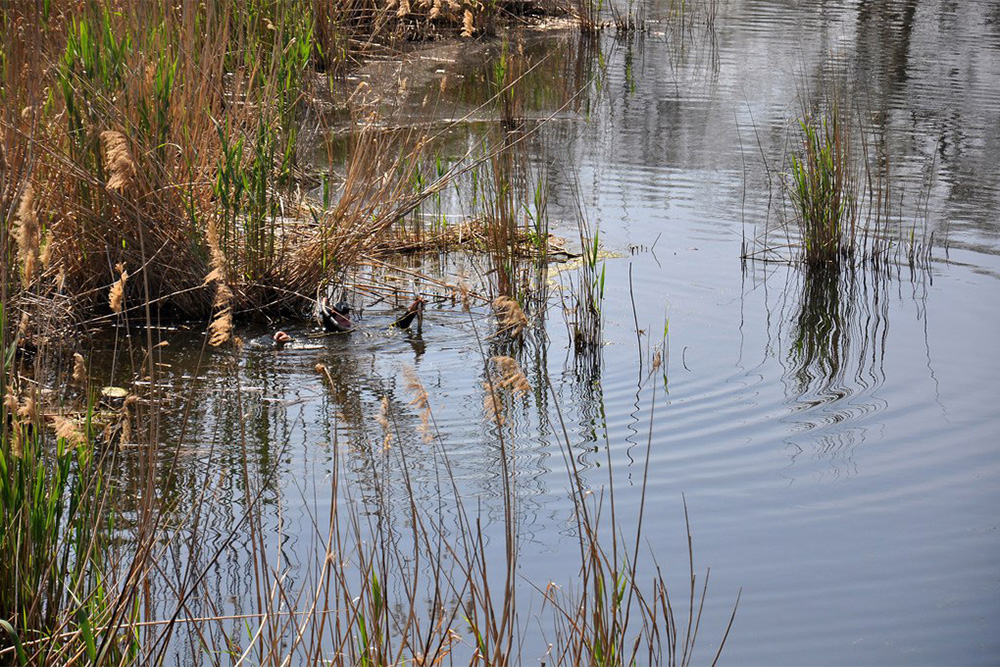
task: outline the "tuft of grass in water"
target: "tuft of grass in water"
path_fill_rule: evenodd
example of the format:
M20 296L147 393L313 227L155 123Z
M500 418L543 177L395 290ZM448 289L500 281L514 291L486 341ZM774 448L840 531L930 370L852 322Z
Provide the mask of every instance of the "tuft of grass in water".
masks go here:
M894 199L890 156L884 150L889 144L862 120L869 114L846 104L844 92L835 88L820 101L814 101L807 92L803 94L803 110L797 125L797 148L791 153L789 169L781 183L792 209L792 226L776 236L788 245L780 245L770 238L772 228L765 222L762 237L744 245L741 258L800 263L811 270L851 268L865 266L880 270L891 264L908 263L912 270L930 261L934 238L927 230L926 210L921 218L919 195L914 218L907 220L902 213L901 198ZM771 171L764 156L769 184ZM759 145L760 136L753 127Z
M602 310L605 291L605 268L600 256L600 234L596 231L591 237L587 232L587 225L582 221L580 229L582 252L579 276L572 293L573 313L572 338L577 352L598 350L602 346L603 314Z
M811 265L838 265L842 259L849 259L854 253L858 240L858 215L859 181L851 146L850 132L843 119L840 105L835 103L826 115L808 117L799 122L802 135L801 153L791 156L791 198L797 213L797 220L801 237L803 261Z

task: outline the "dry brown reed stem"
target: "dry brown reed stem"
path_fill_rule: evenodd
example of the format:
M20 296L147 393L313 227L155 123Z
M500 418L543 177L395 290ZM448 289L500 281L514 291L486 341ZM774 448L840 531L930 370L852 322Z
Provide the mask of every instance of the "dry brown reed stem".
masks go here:
M500 296L495 299L492 304L500 329L497 333L502 333L509 334L512 338L516 338L520 337L528 323L527 318L522 309L516 300L512 298L504 296Z
M109 130L102 132L100 136L104 151L104 164L109 177L106 184L108 190L120 192L130 185L136 174L136 167L128 147L128 141L123 133Z
M24 188L17 214L17 227L16 238L18 250L18 255L22 268L22 285L27 288L31 283L34 276L37 264L39 248L39 235L40 231L35 202L35 193L32 185L28 183Z

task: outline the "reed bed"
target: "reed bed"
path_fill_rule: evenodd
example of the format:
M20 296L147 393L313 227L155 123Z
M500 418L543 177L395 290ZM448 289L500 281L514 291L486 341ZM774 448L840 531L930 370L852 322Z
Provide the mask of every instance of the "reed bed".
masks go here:
M579 569L550 584L523 581L518 574L519 553L516 462L505 422L541 395L550 394L558 412L558 397L545 376L530 381L515 357L483 354L484 417L491 421L502 465L503 544L490 546L497 529L487 534L479 509L462 497L443 434L437 429L433 401L418 372L406 369L403 396L384 395L367 434L376 446L350 455L366 462L347 461L348 447L334 443L328 477L330 506L315 507L308 549L293 567L274 547L265 509L276 462L262 466L244 432L231 465L236 487L207 467L203 479L183 482L193 491L178 496L154 492L178 470L176 453L162 458L154 441L135 454L94 437L97 418L84 389L69 402L85 410L41 431L29 430L31 410L15 395L5 394L5 415L11 418L0 447L0 491L4 500L0 533L5 586L0 661L36 665L134 665L176 660L206 664L380 665L519 662L526 635L541 627L550 646L545 664L691 664L708 584L694 572L693 544L681 600L670 598L666 572L641 566L642 510L633 528L615 514L612 490L595 492L592 472L586 480L560 414L547 426L559 435L580 556ZM211 575L222 558L231 558L237 542L246 559L251 595L246 607L229 611ZM165 416L148 395L120 409L138 435L150 435ZM418 496L412 476L417 456L428 458L441 473L441 498L430 505ZM220 535L213 498L234 492L237 511ZM246 400L238 354L230 354L235 410L243 414ZM535 622L525 624L523 603L533 597L543 600ZM344 388L325 366L316 367L335 396ZM69 377L87 378L76 363L65 371ZM132 469L133 481L114 471L123 466ZM199 456L223 457L211 449ZM286 456L279 445L275 461Z
M410 185L427 142L410 131L386 132L368 110L359 111L345 175L321 205L303 200L300 191L314 181L298 156L298 121L303 109L337 81L320 75L364 54L357 35L389 46L403 27L422 23L478 35L503 18L550 9L534 3L425 2L399 3L300 1L202 4L114 3L87 3L79 13L71 2L17 3L4 9L3 109L4 221L16 234L21 289L35 296L69 295L75 312L90 317L101 315L115 285L116 315L147 303L171 316L213 318L224 332L228 314L301 310L319 285L330 282L387 237L399 221L445 184L455 172L443 172L416 193ZM134 277L126 283L119 281L124 272Z

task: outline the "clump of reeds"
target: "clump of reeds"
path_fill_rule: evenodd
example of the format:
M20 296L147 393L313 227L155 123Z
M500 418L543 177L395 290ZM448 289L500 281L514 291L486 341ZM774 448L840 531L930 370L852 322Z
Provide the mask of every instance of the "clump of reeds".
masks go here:
M573 288L573 313L572 336L575 349L579 352L599 349L602 343L603 317L602 309L603 305L605 281L605 269L600 259L599 233L595 232L593 237L588 237L586 221L581 218L581 243L583 247L582 260L578 278Z
M791 198L797 212L797 220L801 236L803 260L810 265L835 265L852 254L858 241L858 204L859 182L849 129L842 116L841 105L834 103L826 115L808 116L800 122L802 137L801 153L791 155Z

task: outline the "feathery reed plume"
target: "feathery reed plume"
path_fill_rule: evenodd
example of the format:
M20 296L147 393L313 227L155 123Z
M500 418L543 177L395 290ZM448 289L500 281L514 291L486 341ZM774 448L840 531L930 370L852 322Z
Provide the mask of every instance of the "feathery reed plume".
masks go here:
M83 355L77 352L78 353L74 353L74 364L72 374L72 384L79 388L85 388L88 380L85 361Z
M529 392L531 388L527 379L517 361L511 357L507 356L495 356L491 358L495 368L495 374L493 380L494 386L499 389L508 389L513 393L525 393Z
M403 18L410 14L410 5L408 0L400 0L396 14L397 18Z
M464 13L463 24L463 28L461 34L462 37L469 38L473 36L475 30L473 20L473 13L467 8Z
M468 313L471 309L471 288L464 270L458 274L458 279L457 284L452 285L452 299L454 304L456 299L461 303L462 311Z
M104 158L106 170L110 176L106 184L108 190L121 192L130 184L136 173L136 166L129 151L126 137L120 132L108 130L101 133L100 137L104 148Z
M528 321L522 309L516 300L512 298L504 296L499 296L492 303L498 323L501 327L499 333L506 333L515 338L520 337Z
M388 417L389 413L389 402L387 394L382 396L379 413L376 417L377 422L383 430L384 437L383 442L383 448L388 449L392 439L392 434Z
M441 6L441 0L434 0L429 16L430 19L437 19L440 15L442 7Z
M14 414L23 419L30 419L29 415L33 410L34 406L34 402L29 396L23 405L19 404L17 396L12 386L8 385L5 393L4 404L7 410L7 415L13 426L14 426L12 436L10 440L10 454L16 458L21 458L23 453L22 438L22 429L17 428L17 422L12 421Z
M22 266L22 283L26 287L30 284L36 270L39 247L39 224L35 204L35 192L30 183L25 186L18 209L17 218L18 223L16 237L19 258Z
M13 387L11 385L7 385L4 398L4 404L9 415L20 414L20 407L18 399Z
M483 383L485 391L483 402L483 406L484 412L487 418L498 426L503 426L505 422L502 403L500 400L498 392L492 390L488 382Z
M85 438L84 434L75 421L58 415L52 416L52 428L57 438L65 440L70 445L74 447L81 445L85 442Z
M53 245L52 240L52 231L51 228L46 230L44 238L41 244L41 249L39 255L39 263L43 271L49 267L51 262Z
M131 421L135 406L138 402L138 398L134 394L129 394L126 398L122 407L120 420L121 426L120 443L124 444L132 441L132 426Z
M430 424L431 412L428 393L416 374L415 370L409 366L404 367L404 374L405 388L413 394L413 399L409 403L409 405L416 407L419 413L421 420L419 431L426 443L433 439L433 433Z
M214 347L218 347L230 340L233 328L232 309L227 306L218 311L209 326L209 344ZM220 290L225 289L229 289L220 285Z
M125 287L129 274L125 269L123 263L118 263L116 268L120 274L120 278L112 285L109 296L109 304L111 311L117 314L121 314Z
M17 409L17 414L22 419L31 422L35 422L38 417L37 403L33 395L28 395ZM15 403L17 400L15 397Z

